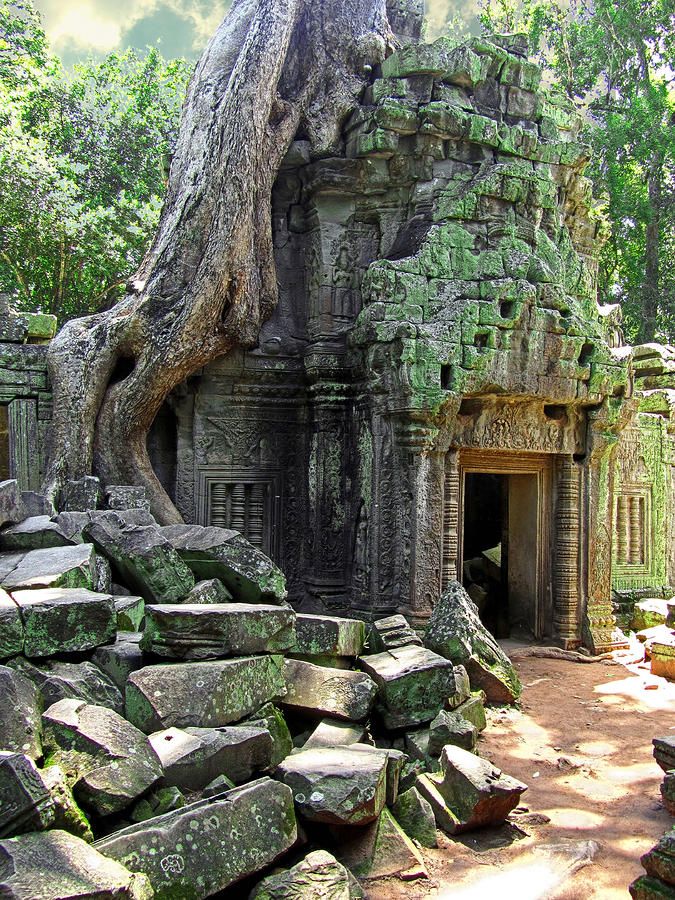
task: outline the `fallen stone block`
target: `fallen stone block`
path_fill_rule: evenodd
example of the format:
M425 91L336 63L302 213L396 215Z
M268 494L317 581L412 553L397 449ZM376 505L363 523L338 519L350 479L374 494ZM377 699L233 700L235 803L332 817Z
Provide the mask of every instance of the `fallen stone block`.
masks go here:
M484 706L485 696L481 690L475 694L459 706L455 708L455 712L460 715L473 725L478 732L482 731L487 727L487 723Z
M423 859L415 846L388 809L384 808L375 822L366 828L342 830L336 850L337 856L352 873L362 880L367 880L395 876L405 880L429 877Z
M306 820L338 825L364 825L378 818L386 802L388 757L386 751L361 752L351 747L302 750L287 757L276 769L274 776L292 789L296 806Z
M2 747L6 750L23 753L35 760L42 756L42 729L41 718L42 706L39 693L35 685L24 675L10 667L0 666L0 721L2 725Z
M671 639L668 643L656 641L651 645L651 673L671 681L675 681L675 631Z
M266 876L250 893L249 900L313 900L350 900L363 896L362 892L355 893L349 871L330 854L324 850L318 850L310 853L298 863L289 869Z
M668 612L668 601L664 599L654 598L649 598L635 603L633 615L630 626L635 632L666 624Z
M48 657L59 653L80 652L91 649L114 640L116 632L116 615L112 595L100 594L84 589L62 588L13 591L12 596L19 608L24 625L24 655L30 658Z
M665 625L660 625L637 632L636 637L640 642L644 644L645 650L645 658L649 660L651 656L652 647L654 643L662 643L666 644L670 643L673 637L673 629Z
M389 807L395 803L398 796L400 776L404 765L408 758L404 752L395 748L384 748L376 747L368 744L356 743L348 746L354 751L365 753L378 754L385 753L387 757L386 784L386 802Z
M187 804L185 798L178 787L164 787L152 791L138 802L133 809L130 817L133 822L138 823L147 821L161 815L184 808Z
M25 509L18 483L15 479L11 479L0 482L0 527L7 524L13 524L21 522L26 516Z
M92 662L116 685L120 692L124 692L129 675L145 666L147 662L139 646L141 634L137 632L126 632L120 631L114 644L98 647L92 655ZM101 703L107 707L110 703Z
M326 716L358 722L366 720L371 710L377 693L377 684L365 673L322 667L306 662L287 658L284 662L284 671L288 692L282 701L284 707L301 711L308 715L320 718Z
M358 620L318 615L298 614L296 621L296 640L291 652L308 657L319 656L356 657L362 653L365 642L365 622Z
M219 775L202 790L202 797L205 798L213 797L235 788L234 783L224 775Z
M133 590L150 603L170 603L179 601L187 595L194 586L194 577L172 546L160 533L161 529L151 526L119 525L111 518L97 518L84 527L83 535L95 545L98 551L108 558L116 574Z
M455 681L452 663L428 649L415 645L410 645L398 649L360 658L359 662L362 669L373 678L379 689L377 709L387 729L398 729L431 721L443 706L446 698L455 691Z
M144 487L128 485L108 485L105 492L105 501L108 509L113 510L139 509L149 511L149 502L146 497L146 492Z
M72 543L61 530L56 523L52 522L47 514L28 518L17 524L5 528L0 534L0 546L3 551L15 552L57 547L68 545Z
M458 713L441 710L429 727L430 734L429 738L428 751L432 757L439 757L444 746L449 745L457 746L471 752L476 748L478 733L476 728Z
M116 614L117 630L123 632L139 632L143 629L145 614L145 602L142 597L130 595L128 596L114 596L114 602Z
M675 816L675 769L667 771L660 787L660 791L664 807L670 815Z
M81 839L61 830L52 830L47 832L27 834L0 842L0 896L9 900L83 900L150 900L153 896L151 887L145 876L132 873L116 862L107 858Z
M220 727L240 720L258 709L262 704L283 696L286 690L281 656L258 656L219 661L167 664L146 667L129 675L126 691L126 712L129 720L147 734L172 727Z
M58 660L42 660L37 664L30 662L22 657L18 657L8 662L11 666L33 682L39 693L42 708L46 708L63 699L77 699L91 704L105 706L121 714L124 705L122 693L112 680L92 662L72 663L62 662Z
M150 605L146 607L146 622L140 649L166 658L199 660L264 653L283 652L292 647L295 639L295 614L291 609L272 605L253 605L238 603L211 605L189 605L184 603L171 605Z
M410 838L418 842L422 847L433 848L438 847L434 813L430 804L414 786L400 794L396 802L392 807L392 812L396 820Z
M464 666L454 666L455 684L455 691L446 700L445 706L449 710L454 710L468 700L471 696L471 690L469 677Z
M219 604L232 602L233 598L230 592L219 578L214 578L206 580L199 581L183 601L187 604Z
M149 735L150 743L160 760L164 773L161 784L177 787L189 791L198 791L214 780L218 775L223 774L237 786L251 779L254 773L270 768L272 749L272 739L267 729L250 726L231 726L218 729L199 728L169 729Z
M118 812L129 805L162 777L161 764L147 737L118 714L106 708L87 704L81 701L67 699L53 705L43 713L44 742L54 761L73 777L75 795L84 806L103 816Z
M372 622L370 634L370 646L374 653L397 649L412 644L421 646L423 642L419 636L412 628L402 614L388 617Z
M666 884L675 887L675 828L663 835L654 847L641 857L641 863L648 876L660 880Z
M86 476L81 479L67 481L63 489L61 500L61 504L64 510L70 512L77 511L86 512L90 510L94 510L98 507L101 497L100 480L93 476Z
M52 827L68 832L90 843L94 840L92 830L86 816L76 802L66 774L60 766L52 764L40 770L40 777L49 791L54 807L55 820Z
M405 750L409 757L422 763L425 769L432 771L438 768L437 759L433 757L429 751L430 732L429 727L425 729L420 729L406 733L404 739Z
M95 846L103 854L122 863L131 871L142 872L148 876L155 892L155 900L209 897L242 879L270 865L296 842L297 832L291 791L279 782L264 778L216 797L201 801L143 823L129 827L97 842Z
M293 750L293 743L291 735L282 713L271 703L267 703L242 724L266 728L272 742L272 747L270 759L270 769L275 767Z
M26 832L46 830L54 825L55 817L54 804L50 794L32 760L26 755L9 751L0 751L0 838L12 837Z
M21 496L25 513L27 518L46 515L50 517L54 515L55 511L53 504L46 496L34 491L22 491Z
M657 763L664 772L668 772L671 769L675 769L675 735L652 739L653 751L653 755Z
M628 890L633 900L671 900L675 895L675 891L669 886L665 884L660 880L649 876L641 876L630 884Z
M187 525L176 525L160 528L161 535L169 541L199 580L217 578L223 582L235 600L245 603L279 603L286 599L285 576L266 555L252 545L236 532L212 526L206 527Z
M20 654L23 649L24 629L18 605L12 599L4 590L0 587L0 661Z
M90 544L73 545L29 551L23 555L17 565L3 578L2 585L6 590L12 591L21 589L60 588L94 590L97 578L94 547Z
M346 746L362 742L365 735L365 725L327 718L323 718L303 745L303 749L328 748L340 746Z
M484 690L489 702L507 704L514 703L520 695L522 688L517 674L510 661L497 642L480 620L477 608L459 582L450 582L444 594L433 609L425 635L425 646L454 663L465 667L473 688Z
M490 763L469 752L454 746L445 746L440 757L440 772L421 775L417 780L416 787L432 806L437 824L450 835L498 824L503 821L518 804L522 793L527 789L526 785L504 774Z

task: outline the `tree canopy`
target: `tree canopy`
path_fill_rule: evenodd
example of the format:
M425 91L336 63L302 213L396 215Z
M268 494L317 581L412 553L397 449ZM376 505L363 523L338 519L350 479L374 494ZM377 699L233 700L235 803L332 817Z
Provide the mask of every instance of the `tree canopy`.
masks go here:
M111 54L102 61L89 60L68 72L50 51L39 18L29 0L0 0L0 290L10 293L21 307L57 314L61 321L109 306L122 295L126 279L137 268L158 223L186 85L191 66L184 60L165 61L156 49Z

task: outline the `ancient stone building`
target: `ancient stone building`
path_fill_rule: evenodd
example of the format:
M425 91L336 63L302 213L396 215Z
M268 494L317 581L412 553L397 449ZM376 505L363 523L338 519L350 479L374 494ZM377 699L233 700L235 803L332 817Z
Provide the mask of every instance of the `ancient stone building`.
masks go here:
M186 520L235 528L271 555L288 575L290 598L302 610L320 609L370 617L401 611L417 624L424 622L447 580L463 578L499 635L514 630L574 647L583 642L597 652L613 644L612 585L623 590L674 582L672 494L673 353L662 348L623 347L616 309L599 309L595 299L597 227L592 214L590 182L583 175L590 151L579 139L579 122L565 101L540 91L540 70L524 56L524 42L514 37L453 47L447 40L418 44L420 19L402 14L395 20L407 44L374 73L359 108L345 124L343 153L315 160L301 134L286 157L274 194L274 231L281 302L254 349L229 355L197 374L170 398L154 427L151 444L154 467Z

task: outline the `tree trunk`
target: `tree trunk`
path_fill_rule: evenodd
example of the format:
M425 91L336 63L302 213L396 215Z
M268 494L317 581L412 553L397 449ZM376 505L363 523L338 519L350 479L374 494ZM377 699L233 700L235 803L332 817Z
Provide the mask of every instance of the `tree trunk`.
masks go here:
M67 323L51 344L48 362L54 397L52 440L45 490L56 502L64 482L95 472L104 482L145 485L154 515L165 524L181 520L150 465L146 444L149 428L169 392L192 373L235 346L252 347L262 324L278 301L271 228L271 191L282 160L299 128L307 135L317 156L339 151L341 125L357 101L371 67L381 62L392 42L384 0L234 0L232 9L205 50L189 86L165 202L155 239L123 299L109 311Z

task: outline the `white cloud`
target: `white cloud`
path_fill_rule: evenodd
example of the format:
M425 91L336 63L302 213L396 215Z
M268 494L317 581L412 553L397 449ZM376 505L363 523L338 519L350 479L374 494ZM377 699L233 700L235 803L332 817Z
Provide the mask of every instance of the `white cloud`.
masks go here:
M53 48L58 51L67 47L105 52L121 48L124 43L124 36L139 22L161 9L168 9L185 20L193 35L194 49L200 49L214 32L229 5L230 0L153 0L87 0L36 0L36 6L42 15L44 25Z

